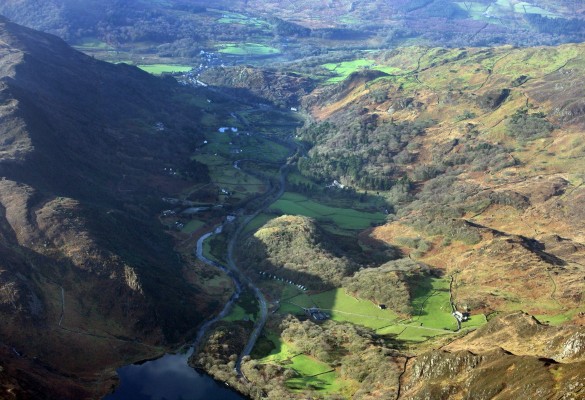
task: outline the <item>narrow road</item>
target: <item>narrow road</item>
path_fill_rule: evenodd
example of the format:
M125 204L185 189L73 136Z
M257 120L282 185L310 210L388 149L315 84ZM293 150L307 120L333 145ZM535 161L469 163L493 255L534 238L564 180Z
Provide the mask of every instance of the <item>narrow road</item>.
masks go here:
M233 281L236 287L235 292L218 315L204 323L199 330L193 345L195 349L199 346L201 341L211 326L216 322L222 319L228 314L241 293L243 285L249 286L258 301L259 307L259 313L252 332L245 346L236 363L235 369L238 374L243 376L241 372L241 362L243 357L249 355L258 340L266 322L268 314L268 308L266 300L259 288L246 276L239 270L234 259L234 249L244 229L250 221L260 214L283 194L285 189L286 171L289 165L289 161L280 167L279 183L273 187L265 194L265 198L261 205L251 214L246 216L238 223L238 227L228 242L227 255L227 266L224 266L212 260L210 260L203 255L203 242L212 235L221 233L223 225L215 230L204 235L198 240L195 252L198 259L207 264L218 268L227 273Z

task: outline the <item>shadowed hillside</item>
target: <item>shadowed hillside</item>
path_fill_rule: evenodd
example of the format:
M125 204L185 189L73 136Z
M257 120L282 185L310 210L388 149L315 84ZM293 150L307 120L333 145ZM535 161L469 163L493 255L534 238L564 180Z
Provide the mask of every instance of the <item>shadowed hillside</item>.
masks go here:
M197 138L198 109L180 104L181 90L175 82L153 77L133 67L103 63L73 50L60 39L24 28L0 19L0 176L0 318L3 322L0 328L0 375L20 398L88 398L109 390L113 368L127 362L153 356L192 332L204 316L213 311L206 296L185 283L170 239L151 216L161 208L160 198L169 193L159 192L157 182L164 181L163 166L187 163L189 148ZM91 383L99 377L101 385ZM13 398L3 392L0 397Z

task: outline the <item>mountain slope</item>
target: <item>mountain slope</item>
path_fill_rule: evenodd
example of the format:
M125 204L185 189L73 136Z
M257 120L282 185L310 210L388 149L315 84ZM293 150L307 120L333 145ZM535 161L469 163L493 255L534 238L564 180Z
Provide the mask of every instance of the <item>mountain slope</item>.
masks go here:
M189 162L189 149L197 138L198 110L179 101L184 94L176 82L155 78L133 67L106 64L74 51L58 38L30 30L0 19L0 176L0 319L5 321L0 328L0 345L7 350L0 352L0 377L21 382L19 399L41 395L45 398L84 398L108 391L114 367L126 362L155 355L193 331L204 316L214 310L205 294L186 284L182 276L182 267L172 249L172 243L153 217L163 206L159 198L169 194L158 189L161 182L173 178L163 173L163 167Z

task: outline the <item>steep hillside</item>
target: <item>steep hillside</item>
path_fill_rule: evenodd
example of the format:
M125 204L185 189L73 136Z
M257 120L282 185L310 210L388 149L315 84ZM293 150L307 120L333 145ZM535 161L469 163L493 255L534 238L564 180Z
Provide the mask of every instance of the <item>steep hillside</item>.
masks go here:
M14 383L14 388L0 394L1 398L80 398L93 397L108 390L114 367L126 362L155 355L193 331L204 316L213 311L205 294L186 284L170 240L152 216L162 208L160 184L173 178L164 173L163 166L187 164L189 148L197 138L198 110L179 101L184 94L175 82L158 79L131 67L100 62L73 50L58 38L24 28L0 19L0 176L0 320L0 378Z

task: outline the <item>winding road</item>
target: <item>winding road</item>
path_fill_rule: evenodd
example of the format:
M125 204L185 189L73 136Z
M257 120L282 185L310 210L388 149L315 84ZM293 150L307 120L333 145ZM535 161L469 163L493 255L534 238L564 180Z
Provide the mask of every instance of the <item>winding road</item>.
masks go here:
M236 363L235 370L238 374L246 379L241 372L241 366L242 358L250 354L263 329L267 319L268 313L268 306L265 298L260 289L245 275L239 270L233 256L235 247L244 229L250 221L260 214L283 194L285 189L286 171L290 161L280 167L279 172L279 181L277 185L273 185L269 191L264 195L264 200L260 206L251 214L244 216L240 221L235 232L231 237L228 243L227 252L227 266L222 265L212 260L210 260L203 255L203 242L212 235L221 233L223 225L208 233L199 238L195 252L198 259L207 264L218 268L227 273L233 281L236 288L235 292L218 315L204 323L199 330L193 345L195 349L200 345L201 341L211 326L216 322L228 315L239 296L242 290L243 285L248 286L254 294L258 302L259 308L259 312L252 332L247 342ZM233 166L238 168L237 160Z

